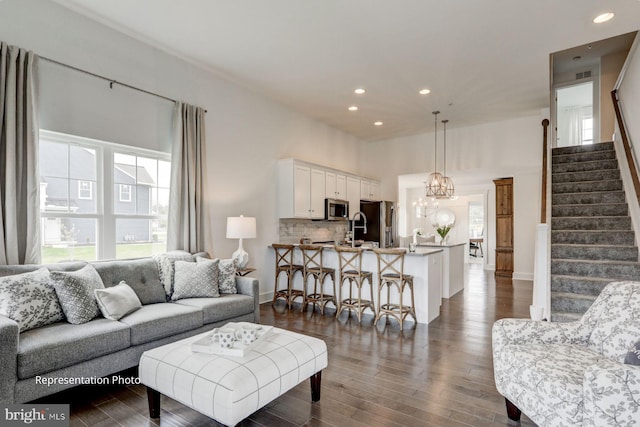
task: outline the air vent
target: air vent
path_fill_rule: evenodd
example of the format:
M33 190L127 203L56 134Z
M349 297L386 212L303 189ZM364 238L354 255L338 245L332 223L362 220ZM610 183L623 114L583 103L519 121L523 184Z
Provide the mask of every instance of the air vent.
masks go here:
M589 70L587 71L576 73L576 80L582 79L585 78L590 78L591 76L591 71Z

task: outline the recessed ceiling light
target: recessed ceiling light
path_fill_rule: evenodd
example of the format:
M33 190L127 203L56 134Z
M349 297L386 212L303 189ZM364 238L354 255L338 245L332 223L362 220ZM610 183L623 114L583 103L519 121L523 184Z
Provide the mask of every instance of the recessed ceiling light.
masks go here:
M358 109L358 107L354 105L350 106L348 108L349 111L357 111Z
M374 122L374 125L377 126L382 126L383 124L383 122L379 121Z
M606 22L610 20L614 17L614 13L612 12L608 12L597 16L597 17L593 19L593 22L598 24Z
M423 89L419 91L419 94L424 95L426 95L430 93L431 91L428 89Z
M364 88L358 88L354 90L354 94L355 93L360 95L365 93L366 92Z

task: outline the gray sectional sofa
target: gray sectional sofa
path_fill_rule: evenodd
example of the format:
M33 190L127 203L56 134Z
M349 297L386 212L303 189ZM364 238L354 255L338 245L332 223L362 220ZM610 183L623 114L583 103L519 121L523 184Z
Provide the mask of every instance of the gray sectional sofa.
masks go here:
M237 294L224 294L217 298L192 298L166 303L166 296L155 261L151 257L133 260L101 261L91 263L99 273L105 287L113 286L123 281L130 285L141 301L143 307L116 321L98 317L84 324L75 325L64 321L20 332L16 322L0 314L0 404L24 403L78 385L78 380L106 377L138 365L141 354L146 350L210 330L229 321L242 321L259 322L259 288L257 279L245 277L236 277ZM14 266L0 266L0 276L6 276L38 270L42 265L18 265ZM72 262L45 266L51 271L74 271L86 266L85 262Z

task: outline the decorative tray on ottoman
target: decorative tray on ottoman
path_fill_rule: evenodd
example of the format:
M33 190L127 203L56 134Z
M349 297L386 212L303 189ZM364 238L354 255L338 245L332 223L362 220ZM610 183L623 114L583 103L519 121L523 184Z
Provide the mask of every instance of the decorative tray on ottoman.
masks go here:
M200 352L214 354L236 356L244 356L248 350L250 350L261 343L266 337L273 333L273 326L260 325L248 322L230 322L220 328L216 328L202 338L192 343L190 348L194 352ZM228 329L241 330L246 326L257 329L257 339L250 344L245 344L240 340L236 340L230 348L221 347L219 341L213 336L221 329Z

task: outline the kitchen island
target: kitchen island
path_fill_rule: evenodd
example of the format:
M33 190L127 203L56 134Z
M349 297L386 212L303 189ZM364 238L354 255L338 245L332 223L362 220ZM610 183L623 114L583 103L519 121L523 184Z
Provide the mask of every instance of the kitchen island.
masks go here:
M442 298L448 299L464 289L464 253L465 243L449 244L442 245L433 243L422 243L417 245L419 249L429 250L439 248L443 250L442 259Z
M442 294L442 261L443 249L436 247L425 248L421 247L413 253L407 253L405 257L405 273L414 276L414 286L415 308L418 323L423 323L427 324L439 316ZM362 289L364 299L372 299L377 307L378 301L377 291L378 287L377 260L376 254L370 249L365 249L362 259L362 269L373 272L373 281L374 297L370 298L368 285ZM339 262L338 255L333 245L322 245L326 248L323 252L323 262L325 266L336 270L336 290L339 283ZM274 251L270 249L270 274L273 278L275 274L275 260ZM296 273L293 285L293 289L302 289L302 276ZM301 252L297 248L294 252L294 263L303 264ZM325 291L332 289L331 278L325 281ZM281 283L285 280L283 275L281 279ZM347 289L346 283L343 292Z

